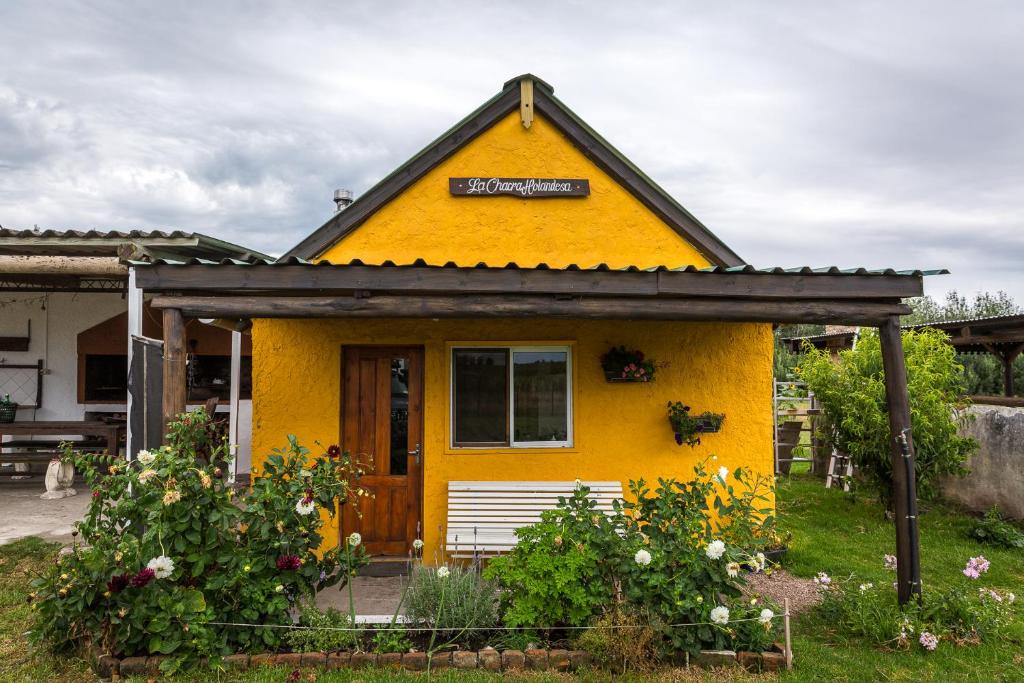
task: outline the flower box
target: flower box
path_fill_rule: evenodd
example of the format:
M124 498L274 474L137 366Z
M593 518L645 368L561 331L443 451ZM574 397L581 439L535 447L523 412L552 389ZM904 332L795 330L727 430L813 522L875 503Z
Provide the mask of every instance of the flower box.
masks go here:
M640 378L629 376L623 376L619 373L609 370L604 371L605 378L608 383L648 383L654 381L654 377Z
M608 383L622 383L631 382L644 383L653 381L658 364L645 357L644 353L638 350L628 349L624 346L619 346L611 349L601 356L601 365Z

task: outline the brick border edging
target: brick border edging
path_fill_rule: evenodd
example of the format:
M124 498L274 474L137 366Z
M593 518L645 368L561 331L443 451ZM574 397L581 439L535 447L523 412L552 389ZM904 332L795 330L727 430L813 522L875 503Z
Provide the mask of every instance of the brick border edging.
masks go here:
M225 669L243 670L265 666L335 669L376 667L423 671L443 669L502 671L533 670L576 671L593 665L592 655L586 651L557 649L509 650L500 651L490 648L477 651L458 651L442 653L430 657L424 652L399 653L327 652L267 654L238 654L225 656L222 661ZM703 651L691 658L685 652L673 662L678 665L706 668L738 665L753 671L775 671L785 668L785 656L777 645L774 651L763 652ZM165 656L136 656L119 659L108 654L96 653L92 665L99 678L109 679L115 676L159 674L159 667Z

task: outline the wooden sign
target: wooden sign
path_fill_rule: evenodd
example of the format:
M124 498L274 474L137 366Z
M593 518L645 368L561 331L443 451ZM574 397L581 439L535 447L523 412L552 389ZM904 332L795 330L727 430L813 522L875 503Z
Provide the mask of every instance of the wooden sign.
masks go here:
M589 180L585 179L477 177L473 178L449 178L450 194L458 196L488 196L507 195L526 198L565 197L585 197L590 195Z

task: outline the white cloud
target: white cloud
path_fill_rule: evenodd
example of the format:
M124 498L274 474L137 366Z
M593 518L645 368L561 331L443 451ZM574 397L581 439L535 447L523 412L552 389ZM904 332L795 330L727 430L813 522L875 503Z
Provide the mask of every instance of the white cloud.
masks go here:
M521 2L506 4L435 2L143 4L99 0L91 3L4 3L0 9L0 120L0 224L11 227L179 228L204 232L272 252L284 251L331 214L334 187L363 191L497 91L504 79L529 70L550 81L564 100L747 259L759 265L950 267L956 275L928 281L930 292L1005 288L1024 301L1021 273L1024 164L1023 91L1024 47L1018 38L1024 7L1005 3L726 3Z

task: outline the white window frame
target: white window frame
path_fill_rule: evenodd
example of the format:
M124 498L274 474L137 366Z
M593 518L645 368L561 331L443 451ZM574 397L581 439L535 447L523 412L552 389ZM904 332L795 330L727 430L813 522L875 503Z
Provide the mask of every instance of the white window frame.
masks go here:
M572 448L574 436L573 431L573 362L572 347L568 345L543 345L483 344L477 345L455 345L450 347L448 360L450 368L449 382L450 448L460 450L535 449L560 448ZM456 366L454 356L457 351L474 350L481 349L499 349L508 350L508 410L509 440L507 445L457 445L456 440L455 377ZM515 366L514 357L517 352L564 352L566 356L566 401L567 439L559 441L515 441L515 409L514 396Z

